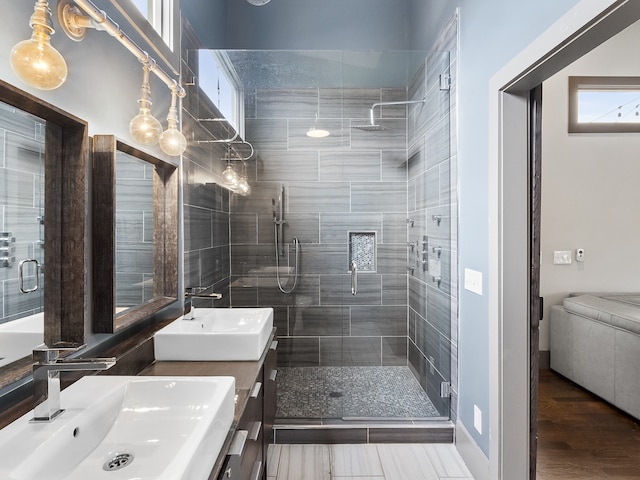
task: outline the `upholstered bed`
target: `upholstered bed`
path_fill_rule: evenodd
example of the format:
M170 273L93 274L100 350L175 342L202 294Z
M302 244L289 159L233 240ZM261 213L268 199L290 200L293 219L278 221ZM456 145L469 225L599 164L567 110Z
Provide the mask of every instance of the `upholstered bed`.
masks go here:
M590 293L588 294L573 294L564 300L563 306L551 306L550 329L550 354L551 368L633 416L640 419L640 293Z

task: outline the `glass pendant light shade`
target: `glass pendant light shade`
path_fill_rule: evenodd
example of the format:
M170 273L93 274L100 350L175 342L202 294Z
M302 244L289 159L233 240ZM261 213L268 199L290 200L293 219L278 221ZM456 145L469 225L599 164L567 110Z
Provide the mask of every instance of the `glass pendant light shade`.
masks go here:
M229 163L222 174L223 180L227 185L231 187L235 187L239 182L239 178L237 174L233 168Z
M31 38L20 42L14 46L10 54L10 61L12 69L24 82L33 87L43 90L51 90L60 87L67 78L68 69L64 58L50 43L50 35L54 33L50 18L50 11L46 0L38 0L34 8L34 12L29 20L33 31Z
M166 130L162 133L159 139L160 147L165 154L172 156L179 156L186 150L187 144L186 138L184 136L178 129L177 100L177 89L173 87L171 91L172 97L171 104L167 118L168 126Z
M152 103L150 97L150 90L149 77L150 67L146 62L143 67L143 83L142 83L139 113L132 119L129 125L129 132L135 141L143 145L153 145L158 143L161 134L163 130L160 123L151 113L150 108Z

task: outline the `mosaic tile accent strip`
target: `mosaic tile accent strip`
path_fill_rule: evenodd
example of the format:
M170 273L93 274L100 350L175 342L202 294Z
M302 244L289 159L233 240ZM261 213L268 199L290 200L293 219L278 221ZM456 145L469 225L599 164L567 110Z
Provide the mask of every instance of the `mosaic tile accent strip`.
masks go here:
M376 367L279 367L278 374L277 419L300 418L308 419L353 417L366 418L419 418L440 417L439 413L407 366Z
M354 260L359 271L372 272L376 272L376 257L375 253L376 249L376 236L375 232L349 232L349 253L350 265Z

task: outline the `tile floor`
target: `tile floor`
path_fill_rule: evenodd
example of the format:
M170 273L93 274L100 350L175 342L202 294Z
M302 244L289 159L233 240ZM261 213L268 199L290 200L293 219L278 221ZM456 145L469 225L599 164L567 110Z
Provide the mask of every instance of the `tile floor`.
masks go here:
M355 417L360 418L425 418L442 417L407 366L371 366L369 367L279 367L277 380L278 384L277 412L276 417L280 419L294 418L317 419Z
M276 444L269 447L268 469L267 474L268 480L451 480L473 480L472 476L452 444L367 444L345 445L282 445Z

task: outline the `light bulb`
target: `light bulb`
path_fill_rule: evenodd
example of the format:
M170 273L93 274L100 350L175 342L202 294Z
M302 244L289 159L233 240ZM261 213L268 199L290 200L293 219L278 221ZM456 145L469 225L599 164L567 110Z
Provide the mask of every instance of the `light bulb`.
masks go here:
M239 181L237 187L238 193L239 193L246 196L250 194L251 192L251 188L248 182L247 181L246 177L242 177Z
M159 121L151 114L150 109L141 106L138 114L131 121L129 127L130 133L136 142L145 145L152 145L157 144L162 133L162 127Z
M152 103L150 98L151 94L149 79L149 73L152 67L149 63L143 63L143 80L141 90L141 97L139 101L140 106L138 115L133 118L129 125L129 132L136 142L145 145L152 145L157 144L163 131L161 124L151 113L150 108Z
M159 139L160 147L165 154L172 156L180 156L186 149L187 145L187 141L183 134L177 129L178 123L177 106L177 89L175 86L171 90L171 105L167 116L168 128L161 135Z
M239 178L237 174L233 168L229 163L222 174L223 179L226 184L231 187L235 187L239 182Z
M49 16L50 12L47 1L39 0L34 7L34 12L29 20L33 31L31 38L20 42L14 46L10 54L10 60L12 69L24 82L33 87L43 90L51 90L60 87L67 78L68 69L64 58L50 43L50 35L54 33Z

